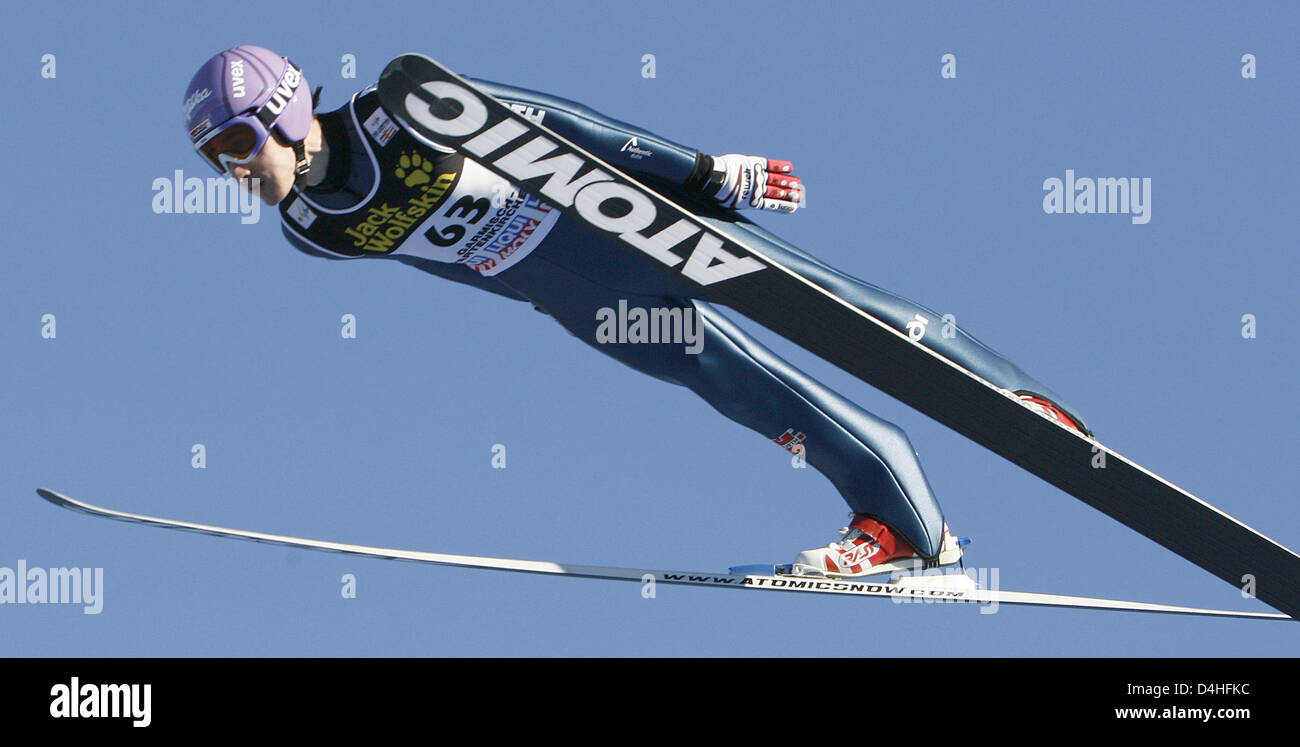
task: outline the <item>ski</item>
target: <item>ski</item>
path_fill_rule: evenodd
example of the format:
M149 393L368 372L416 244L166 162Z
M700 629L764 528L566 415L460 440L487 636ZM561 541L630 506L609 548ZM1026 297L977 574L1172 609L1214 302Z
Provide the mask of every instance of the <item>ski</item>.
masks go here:
M539 124L532 122L428 57L408 53L391 62L381 76L378 91L384 108L419 135L457 149L495 173L544 199L654 265L709 291L708 295L1092 506L1234 586L1251 586L1257 599L1300 619L1300 555L1102 444L1024 407L1015 397L745 244L744 218L732 212L683 200L691 211ZM605 204L622 209L601 211Z
M1290 620L1285 614L1200 608L1052 594L979 589L968 575L903 577L891 581L794 576L777 573L779 566L741 566L722 574L563 564L552 562L463 555L385 548L309 539L201 524L119 511L86 503L41 487L37 495L57 506L99 517L218 536L314 550L439 565L584 578L720 588L848 595L861 597L890 598L916 603L973 603L991 605L1001 604L1094 609L1220 617Z

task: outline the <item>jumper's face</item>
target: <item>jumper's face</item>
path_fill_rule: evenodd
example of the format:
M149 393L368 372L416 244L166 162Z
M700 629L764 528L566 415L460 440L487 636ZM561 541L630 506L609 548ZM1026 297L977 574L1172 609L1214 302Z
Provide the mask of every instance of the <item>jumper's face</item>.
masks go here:
M281 144L273 137L268 137L262 149L247 163L229 165L231 174L247 188L249 178L259 179L261 199L268 205L276 205L290 193L295 181L296 158L292 148Z

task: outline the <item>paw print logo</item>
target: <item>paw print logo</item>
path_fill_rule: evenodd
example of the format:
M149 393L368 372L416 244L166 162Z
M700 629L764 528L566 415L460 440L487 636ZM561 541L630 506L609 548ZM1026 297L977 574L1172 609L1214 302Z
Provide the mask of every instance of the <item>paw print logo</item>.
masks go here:
M394 170L394 175L402 180L407 187L414 187L430 182L430 175L434 168L431 160L426 159L417 153L404 153L400 156L398 167Z

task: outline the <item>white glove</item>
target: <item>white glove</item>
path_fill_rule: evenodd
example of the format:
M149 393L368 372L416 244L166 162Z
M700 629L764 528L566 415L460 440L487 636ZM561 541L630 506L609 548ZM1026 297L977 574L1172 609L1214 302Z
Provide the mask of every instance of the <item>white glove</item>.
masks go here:
M705 193L726 207L738 209L758 209L792 213L804 204L805 191L801 179L791 174L793 167L790 162L762 157L737 154L714 156L711 177L703 189Z

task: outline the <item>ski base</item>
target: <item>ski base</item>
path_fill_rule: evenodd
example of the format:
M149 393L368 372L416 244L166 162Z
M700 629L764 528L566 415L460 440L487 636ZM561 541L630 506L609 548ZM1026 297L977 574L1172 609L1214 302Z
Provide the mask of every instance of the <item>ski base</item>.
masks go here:
M551 562L450 554L357 545L228 528L125 512L93 505L41 487L37 495L57 506L104 518L298 548L440 565L587 578L723 588L848 595L862 597L889 598L902 602L962 602L996 606L1001 604L1098 609L1205 616L1283 620L1292 619L1285 614L1200 608L1061 595L976 588L974 583L944 582L944 576L910 576L892 581L781 575L779 566L769 564L734 567L723 574L562 564ZM965 574L949 574L966 579Z

